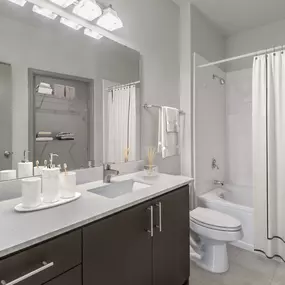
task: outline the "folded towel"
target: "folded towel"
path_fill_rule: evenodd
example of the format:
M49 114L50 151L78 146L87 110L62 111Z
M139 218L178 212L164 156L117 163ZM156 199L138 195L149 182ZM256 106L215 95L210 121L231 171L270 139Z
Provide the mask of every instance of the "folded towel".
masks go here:
M173 132L178 133L180 128L180 114L178 109L169 107L165 107L166 114L167 128L167 132Z
M37 136L36 141L43 142L53 141L53 138L51 137L38 137Z
M49 95L53 94L53 90L50 84L42 82L36 87L36 91L41 94L45 94Z
M72 133L68 132L61 132L57 134L56 133L56 138L67 137L72 137L76 136Z
M75 138L74 137L66 136L61 136L63 137L59 137L58 140L75 140Z
M172 156L179 155L179 133L175 132L167 132L166 107L162 107L159 111L159 116L158 137L158 152L162 154L162 158L164 158Z
M43 94L52 95L53 91L52 89L39 87L37 92L41 94Z
M52 132L44 131L39 131L36 135L36 137L52 137Z

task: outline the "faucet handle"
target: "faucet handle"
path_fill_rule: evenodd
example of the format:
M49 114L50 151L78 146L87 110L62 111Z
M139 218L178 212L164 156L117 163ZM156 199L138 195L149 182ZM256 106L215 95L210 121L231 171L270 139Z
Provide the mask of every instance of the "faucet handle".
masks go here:
M111 168L111 167L110 163L103 163L103 166L104 170L110 170Z

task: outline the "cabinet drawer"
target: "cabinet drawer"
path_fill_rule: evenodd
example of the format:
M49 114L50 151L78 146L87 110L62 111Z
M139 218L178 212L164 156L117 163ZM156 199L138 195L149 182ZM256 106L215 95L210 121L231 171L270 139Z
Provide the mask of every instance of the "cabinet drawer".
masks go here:
M81 263L81 230L77 230L41 244L16 254L0 261L0 283L3 279L7 283L22 277L23 280L19 280L19 285L38 285L48 281Z
M65 273L46 283L44 284L47 285L82 285L82 281L81 266L77 266L77 267Z

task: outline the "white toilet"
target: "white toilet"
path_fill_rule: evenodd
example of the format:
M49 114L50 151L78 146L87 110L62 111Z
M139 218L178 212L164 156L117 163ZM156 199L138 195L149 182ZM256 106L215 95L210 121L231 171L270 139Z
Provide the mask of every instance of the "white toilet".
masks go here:
M197 265L211 272L218 273L222 273L228 271L229 265L227 251L227 243L239 240L243 237L242 227L240 221L228 215L209 209L199 207L190 212L190 228L199 235L201 241L202 249L201 247L202 252L201 257L192 259L197 263Z

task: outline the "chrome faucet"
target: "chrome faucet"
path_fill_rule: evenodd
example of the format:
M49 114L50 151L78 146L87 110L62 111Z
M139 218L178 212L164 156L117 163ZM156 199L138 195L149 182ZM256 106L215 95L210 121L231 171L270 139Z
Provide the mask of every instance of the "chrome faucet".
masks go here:
M50 153L49 156L49 166L47 167L52 168L54 167L53 161L54 157L59 157L59 155L54 153Z
M224 186L224 181L214 180L214 185Z
M110 164L103 164L103 182L106 183L111 183L111 177L114 176L119 175L119 171L111 169L111 168Z

